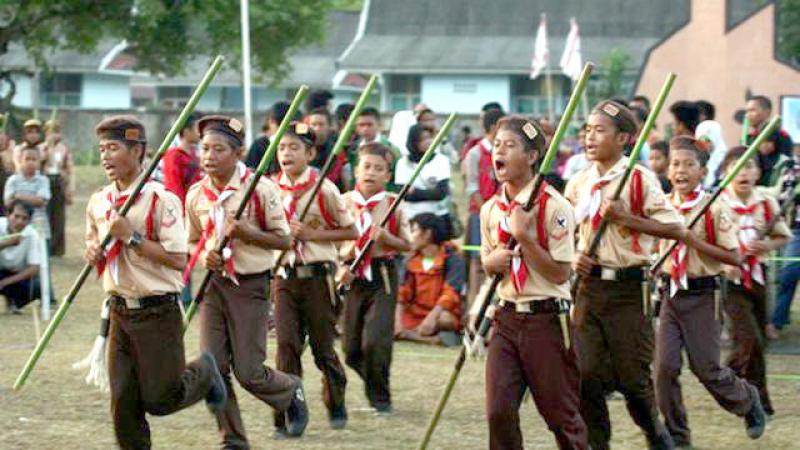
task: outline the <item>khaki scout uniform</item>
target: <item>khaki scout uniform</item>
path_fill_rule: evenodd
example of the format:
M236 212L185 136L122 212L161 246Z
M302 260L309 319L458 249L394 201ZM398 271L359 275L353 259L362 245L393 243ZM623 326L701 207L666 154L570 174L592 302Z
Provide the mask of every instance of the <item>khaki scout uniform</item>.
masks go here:
M266 291L269 281L270 270L274 267L273 251L235 239L229 247L232 253L235 283L227 273L213 272L204 300L200 306L200 348L214 355L226 384L229 394L225 408L216 416L225 448L249 448L237 401L231 382L230 369L243 388L278 411L285 411L291 402L298 382L287 374L265 366L267 337L268 300ZM189 226L189 242L192 248L200 241L215 207L221 207L226 218L233 218L253 175L245 172L244 164L240 164L225 189L234 193L224 198L208 176L192 186L187 194L186 213ZM281 208L279 190L272 181L261 178L241 218L260 229L288 235L289 229ZM218 248L218 236L211 230L200 257L204 261L206 252ZM224 200L217 206L204 189Z
M618 390L625 396L629 413L651 443L658 441L665 431L656 411L650 369L653 358L654 332L649 316L649 300L644 296L649 290L646 274L657 238L643 234L634 234L627 228L614 224L609 224L598 248L595 260L600 264L595 267L591 276L581 278L577 286L575 316L581 374L581 393L582 413L588 427L590 445L595 449L607 449L611 431L605 396L609 390ZM664 194L657 179L649 170L636 166L639 175L632 173L619 198L626 210L631 211L631 188L636 177L641 182L642 216L663 223L680 223L681 219ZM592 188L602 179L595 164L574 176L567 185L565 195L576 207L579 236L579 251L587 252L595 233L592 223L593 215L591 210L582 218L580 212L592 197ZM604 200L611 200L629 160L623 156L602 178L610 181L597 190Z
M200 360L185 364L181 312L177 304L178 294L182 286L180 271L160 265L138 254L132 249L124 245L114 263L108 262L102 274L104 291L112 297L108 343L108 365L111 396L111 410L118 444L124 449L150 448L150 435L145 413L156 415L170 414L204 399L212 386L213 366ZM177 197L155 182L148 182L126 216L135 231L163 246L167 252L185 254L187 250L181 204ZM93 194L88 203L86 215L86 244L99 244L109 230L110 210L115 206L113 201L123 195L113 184ZM152 224L148 231L148 218Z
M344 333L342 344L346 362L365 381L365 391L370 404L380 410L385 409L391 405L391 399L389 378L393 341L395 312L398 288L397 252L376 242L370 249L371 260L369 273L355 279L347 292L344 304ZM343 194L344 203L356 221L360 221L361 213L370 215L372 227L377 227L388 211L395 197L388 194L369 209L370 199L366 199L367 203L362 210L354 199L357 193L351 192ZM397 208L394 213L394 217L388 224L388 231L405 240L410 242L410 226L401 209ZM346 241L340 249L341 259L347 268L359 252L356 247L356 241ZM358 229L365 237L370 234L370 229Z
M301 357L307 336L317 366L322 372L323 401L331 414L344 410L346 374L334 349L336 315L333 300L335 262L338 256L335 242L302 242L300 255L296 250L290 249L282 261L276 262L281 265L273 279L272 289L278 345L276 358L278 370L297 375L302 375ZM312 204L302 223L316 229L350 228L354 222L336 186L327 179L321 185L317 198L311 198L313 183L300 192L281 191L281 197L285 203L291 195L297 195L297 215L310 200ZM277 177L278 183L284 186L295 186L307 183L311 180L312 172L310 167L293 184L284 173ZM275 425L280 429L283 425L283 415L276 415ZM288 263L294 260L294 266Z
M720 365L720 343L721 323L719 319L719 277L722 272L723 264L691 247L686 247L686 289L680 288L673 297L668 289L662 303L658 332L656 337L655 388L657 403L676 446L691 446L691 436L682 397L679 377L683 364L681 350L685 349L691 370L723 409L741 417L750 411L756 391L730 369ZM732 220L732 212L724 199L718 199L692 229L698 238L727 250L738 250L737 227ZM681 200L677 191L670 194L670 201L682 214L686 223L696 216L705 201L705 196L699 197L697 203L681 208ZM676 271L671 255L663 265L663 272L671 275ZM673 241L662 241L660 247L662 253L668 250Z
M494 334L490 342L486 367L486 403L490 434L490 449L522 448L522 437L519 424L520 393L527 388L532 392L539 412L555 435L559 448L580 449L588 448L586 427L579 410L579 373L574 348L563 339L570 336L564 329L558 314L567 314L570 296L569 283L555 284L548 280L523 258L522 263L527 269L527 278L520 292L507 274L498 287L499 306L494 315ZM570 264L574 255L573 233L575 228L572 206L553 187L547 186L542 192L548 196L542 216L535 217L539 245L546 241L546 249L555 261ZM480 212L481 234L481 254L484 258L495 249L504 245L500 238L500 222L510 214L499 207L500 196L505 196L505 185L498 194L483 205ZM532 182L513 199L520 204L525 204L530 196L533 186ZM539 229L547 233L545 237L538 236Z
M744 378L758 388L762 404L766 413L771 416L774 412L766 385L766 372L765 349L766 344L765 327L767 323L767 296L764 284L754 279L750 288L744 286L743 281L735 280L728 283L728 294L725 300L725 311L732 320L733 330L734 349L728 356L726 364L739 376ZM730 189L726 194L733 212L733 221L741 225L742 216L737 211L737 203L743 203L747 208L754 207L752 227L759 233L766 229L768 223L767 216L780 215L780 207L775 199L755 188L746 202L741 202ZM779 218L765 239L785 237L791 238L792 234L783 217ZM758 261L761 272L766 280L766 268ZM741 226L740 227L740 246L744 245L741 241ZM764 208L768 204L769 212Z

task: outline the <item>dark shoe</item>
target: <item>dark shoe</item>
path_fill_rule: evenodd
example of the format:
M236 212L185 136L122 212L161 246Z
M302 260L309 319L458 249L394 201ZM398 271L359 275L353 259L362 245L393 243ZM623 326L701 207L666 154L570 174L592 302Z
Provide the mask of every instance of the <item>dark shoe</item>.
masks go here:
M305 398L302 380L296 376L291 377L297 381L297 386L295 390L290 404L285 413L287 426L286 433L288 437L301 437L309 421L309 414L307 404Z
M212 354L208 352L203 352L200 358L212 367L212 384L205 398L206 403L209 410L212 414L216 414L222 411L227 400L227 391L223 377Z
M649 450L671 450L675 448L672 438L668 432L661 432L654 440L649 443Z
M391 404L390 403L387 403L383 404L376 404L374 407L376 416L382 417L389 416L393 414L393 408Z
M275 427L271 436L273 440L284 440L289 439L289 436L285 427Z
M761 402L760 396L757 389L753 386L748 386L753 400L753 404L748 412L745 416L746 434L752 439L757 439L762 436L765 430L766 422L766 417L764 409Z
M343 405L333 409L333 410L329 412L329 423L331 428L335 430L343 429L346 426L348 418L346 407Z

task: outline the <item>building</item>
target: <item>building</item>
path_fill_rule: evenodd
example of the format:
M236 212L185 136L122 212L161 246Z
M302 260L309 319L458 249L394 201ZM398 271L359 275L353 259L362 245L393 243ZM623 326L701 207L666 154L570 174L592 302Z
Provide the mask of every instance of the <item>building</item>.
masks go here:
M734 112L744 107L747 91L772 98L774 112L780 113L781 96L800 94L800 72L798 68L776 58L775 47L776 6L771 1L759 6L756 2L740 0L692 0L691 5L691 21L651 49L643 67L635 90L654 98L657 94L666 73L673 70L678 76L666 102L667 106L680 99L698 100L703 99L715 104L717 111L717 120L721 123L726 141L730 144L737 142L741 133L741 126L734 121ZM662 113L658 121L663 127L672 120L669 114Z
M353 42L338 59L338 68L349 73L379 73L382 78L382 109L388 111L407 109L420 101L437 111L452 111L475 114L485 102L498 101L508 110L524 113L544 114L548 103L545 76L531 82L529 75L535 36L541 13L547 13L550 64L548 70L551 74L557 111L561 110L570 90L570 83L557 66L563 49L571 17L575 17L580 27L583 61L601 62L611 49L620 49L630 57L625 77L627 87L632 88L649 49L688 21L688 0L667 2L651 0L633 2L624 0L565 1L561 0L497 0L490 2L479 0L365 0L358 32Z

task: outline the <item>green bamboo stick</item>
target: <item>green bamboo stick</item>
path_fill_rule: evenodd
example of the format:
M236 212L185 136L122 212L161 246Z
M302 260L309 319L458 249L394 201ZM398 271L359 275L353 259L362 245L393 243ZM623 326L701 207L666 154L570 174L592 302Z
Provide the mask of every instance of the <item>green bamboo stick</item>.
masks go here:
M223 61L222 56L217 56L165 137L153 159L148 167L140 178L131 194L119 211L120 216L125 216L136 198L166 152L169 146L195 108L200 99L221 68ZM91 271L93 266L86 264L72 286L69 292L59 307L16 380L13 387L14 391L21 389L68 310ZM105 248L111 240L112 236L108 234L102 240L101 247Z
M750 123L749 119L745 113L742 126L741 145L747 145L747 142L749 134Z
M296 114L306 96L309 90L308 86L303 85L298 90L275 135L271 138L268 146L258 166L236 211L235 219L238 220L242 215L251 196L257 185L259 180L266 171L273 159L281 140ZM207 271L196 295L186 311L183 328L184 334L188 327L191 321L196 314L198 306L203 300L212 275L212 271ZM220 252L229 244L229 239L226 235L219 243L216 250ZM191 266L187 269L191 271Z

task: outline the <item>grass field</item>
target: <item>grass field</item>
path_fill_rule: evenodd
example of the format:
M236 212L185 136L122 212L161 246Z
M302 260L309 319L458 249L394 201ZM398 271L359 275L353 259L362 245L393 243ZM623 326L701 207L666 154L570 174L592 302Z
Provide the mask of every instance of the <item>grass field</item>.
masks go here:
M84 384L82 371L71 370L71 364L87 354L97 330L99 310L102 295L100 283L93 276L87 283L22 391L14 393L11 388L35 341L30 307L20 317L0 314L0 449L108 449L116 447L108 407L108 395ZM236 389L253 449L414 449L429 415L450 373L457 350L398 344L395 348L392 378L396 414L387 418L374 418L363 395L363 384L354 372L348 371L348 401L350 421L345 431L329 430L320 395L320 378L308 351L305 356L306 384L312 419L302 440L274 442L270 440L271 424L270 409L240 389ZM777 414L769 424L766 435L758 441L751 441L745 436L741 420L721 410L687 370L682 378L696 449L800 449L800 377L786 377L781 375L800 374L800 356L769 355L770 389ZM483 407L483 367L481 362L468 362L464 369L429 448L448 449L478 449L486 447L487 433ZM150 419L154 447L176 449L217 448L216 423L201 404L168 417ZM103 183L103 175L98 169L78 167L78 195L68 217L68 257L52 260L56 296L63 296L81 267L83 212L88 195ZM611 401L614 428L613 445L615 449L646 449L644 439L627 414L622 401ZM536 412L532 402L523 405L522 422L527 448L556 448L552 436ZM187 354L192 357L198 354L197 328L193 327L187 337ZM790 331L791 339L800 342L800 334L796 326ZM272 366L274 343L270 343L268 363Z

